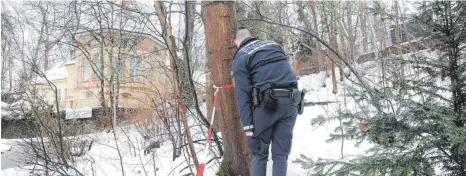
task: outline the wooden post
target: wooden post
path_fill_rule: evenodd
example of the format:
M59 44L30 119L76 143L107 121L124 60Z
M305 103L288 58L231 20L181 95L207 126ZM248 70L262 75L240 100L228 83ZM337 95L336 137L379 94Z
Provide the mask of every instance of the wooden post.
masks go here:
M184 106L182 103L181 90L178 72L178 69L175 58L176 58L175 43L174 37L172 34L172 30L171 25L165 15L164 7L162 1L155 0L154 5L158 15L158 17L164 29L164 37L166 38L167 44L170 60L171 69L173 76L173 81L175 92L176 100L178 105L178 109L181 116L182 123L187 136L190 153L193 160L197 169L199 164L196 153L194 147L189 125L187 121L186 111Z

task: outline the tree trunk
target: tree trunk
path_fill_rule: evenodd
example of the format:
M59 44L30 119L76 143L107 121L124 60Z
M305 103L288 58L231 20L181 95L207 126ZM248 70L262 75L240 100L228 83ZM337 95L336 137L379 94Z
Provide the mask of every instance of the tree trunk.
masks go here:
M399 6L398 1L396 1L394 2L395 18L395 31L396 49L396 54L397 56L401 56L402 52L401 45L402 41L401 39L402 31L400 31L399 16ZM405 76L404 77L405 73L404 62L402 59L400 66L401 77L404 78Z
M335 16L335 8L333 3L332 1L331 10L331 16L329 32L329 36L331 44L331 47L337 50L338 51L336 47L336 39L334 26ZM338 92L336 78L335 67L335 63L333 62L332 61L331 66L332 82L333 88L332 93L336 94ZM332 57L332 60L335 61L335 54L331 52L330 57Z
M206 89L205 87L206 94L205 101L206 99L207 117L210 122L212 116L214 96L214 92L212 80L212 71L210 61L211 63L210 58L207 58L207 60L205 63L205 67L206 85ZM221 129L219 128L216 129L218 130L216 131L221 132ZM207 47L206 43L205 46L206 47ZM206 54L207 56L207 53Z
M313 23L314 29L315 34L319 34L318 19L317 21L318 17L316 12L317 10L317 8L316 1L312 1L311 4L311 10L313 19ZM321 62L322 59L321 58L322 53L321 50L322 49L321 46L320 42L316 41L316 48L317 48L315 52L313 52L313 54L315 53L318 62ZM326 67L321 65L323 64L319 64L318 72L319 71L326 69L324 68Z
M321 13L321 17L323 24L326 24L325 28L326 28L328 32L330 30L329 25L328 17L326 7L327 6L329 5L329 2L321 2L321 9L322 7ZM328 71L329 69L332 70L328 67L332 64L329 61L329 59L324 59L326 58L322 59L324 63L324 69L326 73L326 75L329 75ZM322 34L321 38L324 38L324 35L326 35L326 33L322 32ZM325 29L322 29L322 31L325 31ZM334 62L332 61L331 61L332 63ZM324 53L323 51L322 53Z
M346 7L346 24L344 24L346 27L347 34L348 50L347 56L348 54L347 60L354 61L354 49L356 38L355 40L356 34L357 27L356 29L355 27L353 31L353 21L352 8L353 2L351 2L347 1L346 3L347 9ZM344 23L345 23L345 19L341 21ZM331 10L334 11L336 10Z
M183 44L185 48L185 55L186 65L188 76L187 74L191 93L194 99L194 105L198 116L202 119L202 123L204 124L206 128L210 128L210 123L208 120L201 111L199 106L199 102L197 94L191 74L190 54L191 52L193 36L194 32L195 4L187 1L185 1L185 13L187 14L185 17L186 24L186 28L185 39ZM213 137L220 155L221 157L223 154L223 150L221 146L221 143L217 134L216 133L216 128L214 128L213 131ZM212 86L210 86L210 90L212 90Z
M6 46L2 46L2 62L1 60L2 64L1 79L1 87L3 91L5 87L3 87L7 84L5 84L6 78L6 74L7 68L6 70L7 59L5 55L5 49L4 47ZM4 43L3 45L5 45ZM8 69L10 69L9 67Z
M12 58L9 58L8 60L9 64L8 64L9 66L8 67L9 83L9 91L11 92L13 89L12 72L12 69L14 65L13 66Z
M163 27L163 32L167 45L169 53L170 58L170 62L173 76L173 81L175 90L175 94L181 118L186 134L191 155L195 164L196 168L198 168L199 164L196 153L194 147L189 125L187 121L186 111L184 106L182 103L181 90L178 72L178 69L176 63L176 57L175 42L174 37L172 34L172 30L171 25L165 15L164 7L163 2L159 1L154 1L154 5L157 12L158 17Z
M218 86L225 85L231 83L232 58L235 52L233 41L236 29L235 13L233 9L233 2L212 2L204 1L202 4L204 26L206 34L207 55L211 63L213 83ZM224 144L224 154L220 173L224 175L240 175L244 176L249 175L249 170L250 162L245 135L242 130L236 101L234 91L230 89L223 89L219 95L219 104L217 114L218 119L216 122L219 126L222 132L222 136Z
M209 121L212 116L213 106L214 91L213 88L211 72L210 61L207 61L206 64L206 76L206 95L205 100L206 98L207 116L207 117ZM221 132L221 129L218 129L219 132Z
M49 54L50 50L49 37L49 26L47 24L46 20L46 16L45 14L43 18L45 30L45 37L44 46L45 50L44 57L44 72L48 70L49 62Z
M360 20L360 24L362 37L362 41L361 41L363 48L363 53L366 53L367 51L367 42L366 25L366 18L365 7L365 3L364 1L360 1L360 10L359 14Z
M98 20L99 24L99 28L100 34L99 36L101 41L100 42L100 68L98 68L100 75L100 90L101 108L102 108L101 115L101 119L105 117L106 119L108 115L108 114L106 106L105 93L105 81L106 77L105 68L106 67L108 66L105 66L104 57L104 52L105 38L103 35L104 33L102 25L102 20L100 19ZM98 16L97 18L102 16L100 9L98 12ZM98 8L101 8L100 4L99 3Z
M348 46L346 41L345 43L345 32L343 26L340 24L342 23L337 23L333 26L336 27L335 31L337 31L338 37L340 41L340 44L336 47L336 43L335 46L331 46L334 48L339 48L338 49L338 51L344 55L346 55L350 52L348 52ZM340 75L340 81L343 82L345 75L344 76L344 71L341 66L339 69L340 71L339 77ZM338 13L334 15L336 16L337 14L339 18L340 16L341 18L342 14ZM331 45L334 45L332 42ZM355 60L351 61L352 62ZM335 38L334 40L336 40ZM334 59L336 59L335 57ZM339 62L341 63L343 62ZM340 64L342 65L344 64Z

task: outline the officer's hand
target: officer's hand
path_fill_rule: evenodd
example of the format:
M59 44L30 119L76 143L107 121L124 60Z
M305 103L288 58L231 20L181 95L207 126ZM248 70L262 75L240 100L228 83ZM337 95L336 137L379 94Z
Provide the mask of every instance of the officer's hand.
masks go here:
M252 136L253 134L254 133L250 131L246 131L248 132L245 132L246 136Z

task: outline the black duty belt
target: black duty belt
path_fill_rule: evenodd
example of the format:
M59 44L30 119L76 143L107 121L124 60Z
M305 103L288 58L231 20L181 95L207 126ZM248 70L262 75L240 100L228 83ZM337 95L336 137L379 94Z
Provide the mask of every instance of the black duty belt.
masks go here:
M273 93L273 96L278 97L292 97L292 91L288 89L272 89Z
M294 88L292 89L272 89L273 95L275 97L287 97L292 99L296 103L300 103L300 100L301 102L303 96L301 91L298 89Z

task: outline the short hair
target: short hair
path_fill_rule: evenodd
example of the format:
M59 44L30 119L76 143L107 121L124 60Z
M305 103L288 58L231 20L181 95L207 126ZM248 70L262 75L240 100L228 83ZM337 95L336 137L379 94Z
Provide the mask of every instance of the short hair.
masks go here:
M236 40L241 41L248 37L251 37L252 36L249 30L247 29L241 29L237 31L236 36Z

